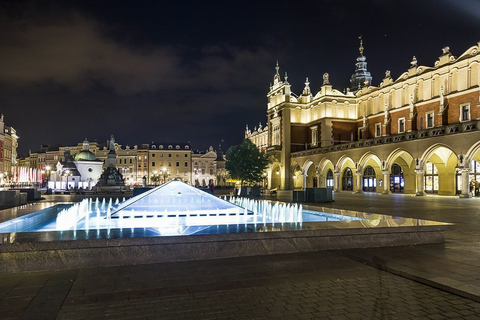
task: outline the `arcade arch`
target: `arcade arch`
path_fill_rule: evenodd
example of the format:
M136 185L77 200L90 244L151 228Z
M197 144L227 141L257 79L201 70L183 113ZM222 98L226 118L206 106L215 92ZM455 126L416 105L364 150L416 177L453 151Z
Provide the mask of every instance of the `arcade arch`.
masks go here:
M382 167L381 162L378 156L372 153L365 153L361 158L359 162L359 173L357 173L359 179L361 183L361 186L358 186L360 190L368 192L373 192L377 191L377 183L381 187L383 186L383 182Z
M280 164L278 163L274 163L272 166L272 168L270 174L270 185L269 183L270 189L280 189L281 183L281 179Z
M344 156L339 159L335 172L339 172L339 178L337 184L340 185L334 189L336 190L354 191L355 180L354 177L355 165L354 161L350 157Z
M334 176L335 168L331 160L325 158L320 161L320 162L318 166L319 178L319 179L318 183L319 187L329 187L334 188L335 186L335 180ZM329 172L331 172L331 176L329 176Z
M454 151L449 146L438 144L427 149L422 157L422 161L421 162L424 175L423 178L424 192L431 193L437 193L440 195L456 195L457 185L457 178L456 180L458 159Z
M415 194L417 190L416 185L415 160L409 152L403 149L396 149L391 153L387 159L385 167L385 177L388 173L389 177L384 183L388 183L384 188L392 193L400 193Z

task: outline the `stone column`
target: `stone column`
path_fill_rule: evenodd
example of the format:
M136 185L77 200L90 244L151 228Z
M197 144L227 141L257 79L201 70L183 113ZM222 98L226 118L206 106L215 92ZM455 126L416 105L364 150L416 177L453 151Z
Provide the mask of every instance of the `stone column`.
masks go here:
M306 181L308 176L307 171L302 174L303 180L303 190L306 190L306 187L307 181Z
M363 173L361 172L356 172L357 179L356 184L357 188L356 193L363 193Z
M335 192L339 192L341 191L340 184L340 173L338 172L334 172L334 190Z
M417 176L417 188L416 195L419 196L423 196L425 195L424 186L424 173L423 169L415 169L415 172Z
M460 198L469 198L473 196L470 193L469 183L469 179L470 169L466 168L462 168L464 169L461 169L462 189L461 191Z
M391 193L390 188L390 181L389 172L388 170L384 170L382 171L383 175L383 185L384 189L383 192L384 194L388 194Z

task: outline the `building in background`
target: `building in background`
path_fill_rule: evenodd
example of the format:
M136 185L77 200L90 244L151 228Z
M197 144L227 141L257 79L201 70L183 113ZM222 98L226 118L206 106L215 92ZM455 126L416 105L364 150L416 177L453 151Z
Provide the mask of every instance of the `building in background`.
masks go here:
M220 146L216 152L211 145L206 152L197 151L192 154L192 170L193 184L197 187L208 187L210 180L217 186L226 186L228 175L225 169L225 159Z
M359 55L351 81L351 87L342 91L333 88L328 74L323 74L323 85L313 93L307 78L301 95L293 94L286 75L282 80L277 63L273 82L267 95L267 125L252 132L247 129L245 135L270 156L272 161L268 169L268 187L283 190L304 189L310 187L332 187L336 191L368 191L388 193L395 192L422 195L429 193L469 197L477 193L480 179L480 97L479 93L480 77L480 42L457 57L453 56L448 47L443 48L440 58L431 66L421 65L414 56L407 70L395 79L388 69L378 86L374 86L367 65L363 44L360 42Z

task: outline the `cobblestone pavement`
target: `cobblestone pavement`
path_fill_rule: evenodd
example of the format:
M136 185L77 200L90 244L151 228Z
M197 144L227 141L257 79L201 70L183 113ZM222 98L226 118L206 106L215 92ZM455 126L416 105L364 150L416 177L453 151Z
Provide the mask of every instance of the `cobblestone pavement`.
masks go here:
M459 295L454 288L469 291L473 288L462 289L461 285L471 283L475 290L480 272L480 199L455 199L451 197L434 197L418 198L401 195L385 195L338 193L335 203L324 206L394 215L413 217L457 223L457 229L447 233L445 244L390 248L365 249L253 257L131 266L75 269L71 270L6 274L0 275L0 319L244 319L480 319L480 302ZM370 266L377 265L391 272Z
M374 268L352 260L336 252L282 255L149 265L82 269L53 272L34 272L0 276L0 313L3 319L329 319L478 319L480 314L480 303L451 294Z

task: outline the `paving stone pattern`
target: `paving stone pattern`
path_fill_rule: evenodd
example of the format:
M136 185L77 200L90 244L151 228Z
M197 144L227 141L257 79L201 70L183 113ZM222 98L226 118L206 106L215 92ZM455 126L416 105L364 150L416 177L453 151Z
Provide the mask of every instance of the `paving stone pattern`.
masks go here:
M121 267L95 268L54 272L37 272L0 275L0 314L2 319L419 319L478 319L480 312L480 303L397 276L350 259L338 252L321 252L317 253L282 255Z

